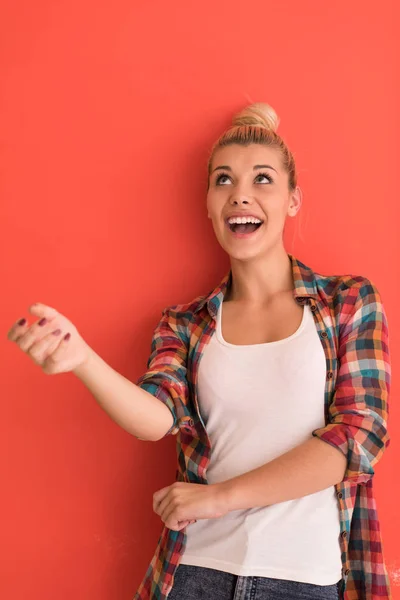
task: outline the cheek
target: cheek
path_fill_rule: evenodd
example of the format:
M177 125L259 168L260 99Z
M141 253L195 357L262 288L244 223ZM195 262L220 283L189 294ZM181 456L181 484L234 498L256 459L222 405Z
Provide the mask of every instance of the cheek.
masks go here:
M208 216L214 220L216 220L221 217L221 213L224 203L221 198L214 197L210 193L207 197L206 208Z
M280 196L271 197L260 200L260 205L262 209L270 220L279 220L285 217L287 210L287 205Z

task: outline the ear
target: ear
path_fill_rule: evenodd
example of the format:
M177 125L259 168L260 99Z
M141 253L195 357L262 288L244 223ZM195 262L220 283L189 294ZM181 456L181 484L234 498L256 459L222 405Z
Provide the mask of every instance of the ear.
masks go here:
M297 185L294 191L290 193L288 208L288 212L287 214L292 217L293 217L297 214L300 209L302 202L303 198L303 194L301 188Z

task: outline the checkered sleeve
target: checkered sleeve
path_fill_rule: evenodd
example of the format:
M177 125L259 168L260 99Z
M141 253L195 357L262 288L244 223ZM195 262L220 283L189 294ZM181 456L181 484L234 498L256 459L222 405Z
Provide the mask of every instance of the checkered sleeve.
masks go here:
M173 423L169 430L165 433L164 437L177 434L179 430L179 423L182 418L187 420L188 386L186 375L187 371L187 348L179 333L176 314L172 307L162 310L162 317L154 330L151 345L151 352L147 362L147 371L135 382L138 386L147 391L164 403L171 411L173 418Z
M339 334L338 363L338 374L334 393L329 409L329 422L325 427L314 430L312 435L338 448L347 458L347 465L343 481L349 481L360 484L365 484L374 476L374 466L380 459L390 440L387 428L389 390L390 392L391 373L387 319L380 294L375 285L363 276L361 284L349 288L342 304Z

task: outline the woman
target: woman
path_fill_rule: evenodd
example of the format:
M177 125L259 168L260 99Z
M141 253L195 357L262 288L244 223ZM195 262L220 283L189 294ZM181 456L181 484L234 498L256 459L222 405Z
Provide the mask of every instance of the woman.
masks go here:
M214 146L209 160L207 208L218 241L230 257L231 270L210 294L165 310L155 333L147 372L137 384L162 400L173 413L173 424L165 434L177 434L178 478L180 482L155 493L154 508L166 524L153 559L134 599L167 598L171 600L292 599L359 599L390 598L389 583L383 557L372 487L373 468L390 442L386 427L390 378L387 320L377 288L365 276L320 276L284 250L283 234L286 218L295 216L302 205L293 156L277 132L278 117L270 106L258 103L242 110Z
M278 118L272 107L258 102L241 111L214 146L210 157L207 208L217 239L230 258L231 269L214 290L187 303L165 308L154 333L147 371L134 385L113 370L87 345L69 320L52 308L38 303L28 309L41 320L29 327L25 319L15 324L7 335L47 373L74 372L113 419L139 439L156 440L170 434L177 435L178 481L154 493L154 510L165 524L153 557L134 600L236 600L315 599L374 600L391 597L372 485L374 467L390 442L387 427L390 368L387 320L378 289L366 276L322 276L284 250L283 234L286 218L296 216L302 201L293 155L277 133Z

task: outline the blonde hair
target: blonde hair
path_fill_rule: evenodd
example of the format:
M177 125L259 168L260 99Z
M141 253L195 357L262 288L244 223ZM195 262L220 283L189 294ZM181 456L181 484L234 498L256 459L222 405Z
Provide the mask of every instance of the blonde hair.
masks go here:
M214 154L218 148L234 144L246 146L252 143L261 144L274 148L281 154L282 164L283 169L288 173L288 178L289 188L292 192L297 186L297 175L294 157L284 141L276 132L280 121L278 116L274 109L269 105L265 103L257 102L246 107L237 113L232 120L232 124L220 137L214 144L211 150L208 162L208 181L211 173L211 165Z

